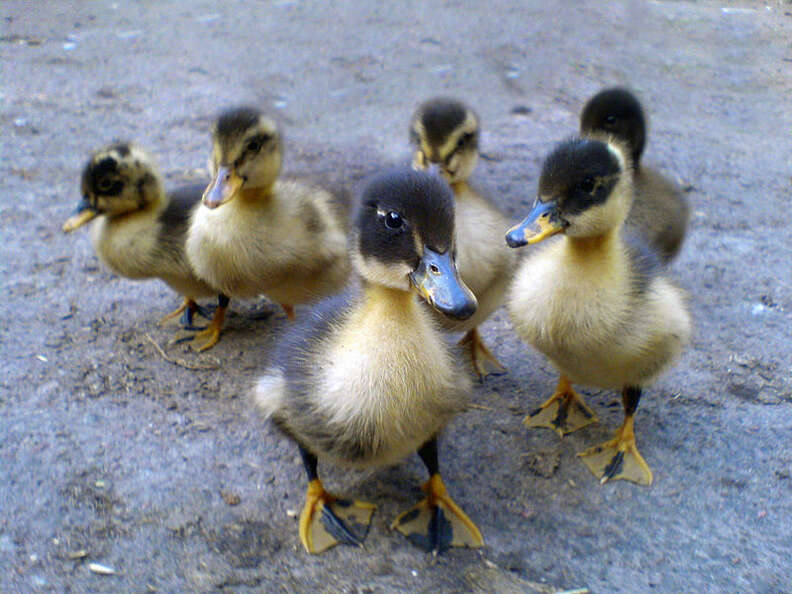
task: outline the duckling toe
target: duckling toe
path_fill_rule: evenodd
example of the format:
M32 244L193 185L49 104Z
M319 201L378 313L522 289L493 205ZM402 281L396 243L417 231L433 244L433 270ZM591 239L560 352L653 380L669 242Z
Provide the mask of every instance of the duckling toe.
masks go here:
M483 538L478 528L453 500L448 494L439 474L434 474L423 487L428 496L408 510L400 514L391 525L391 529L395 529L407 537L410 542L422 549L437 555L452 547L461 547L478 548L483 546Z
M196 327L193 322L195 313L209 320L212 316L211 309L198 305L192 298L185 298L182 304L176 309L169 313L159 320L158 324L162 325L174 318L180 316L179 322L183 329L189 331L202 330L204 327Z
M491 375L495 376L507 374L507 370L499 361L483 342L477 328L471 330L460 340L459 345L464 348L468 349L474 369L478 376L480 381Z
M623 426L614 439L608 441L588 449L578 455L594 475L598 477L603 484L610 480L628 480L639 484L648 486L652 484L653 478L652 472L637 448L634 436L631 431L625 431Z
M322 552L338 544L362 547L376 506L369 503L337 498L325 491L318 479L309 484L306 501L300 517L299 533L301 541L307 552L314 554Z
M538 408L525 417L523 422L526 427L546 427L552 429L561 437L598 421L594 412L589 408L581 397L563 377L560 381L554 394Z

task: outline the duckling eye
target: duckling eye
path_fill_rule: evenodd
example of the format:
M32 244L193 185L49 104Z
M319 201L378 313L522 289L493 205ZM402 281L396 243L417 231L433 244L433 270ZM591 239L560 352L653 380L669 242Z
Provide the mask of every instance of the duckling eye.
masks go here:
M110 190L113 185L113 180L109 177L105 176L100 179L97 183L97 189L102 192L106 192Z
M461 148L468 144L472 141L474 137L474 133L464 133L459 139L457 143L457 149Z
M606 116L604 121L605 125L609 127L613 127L616 124L617 120L616 116L611 115L607 115L609 116Z
M255 153L259 151L261 147L261 143L258 139L254 139L250 141L249 141L245 150Z
M404 223L402 216L398 213L394 211L390 211L385 215L384 220L385 226L390 229L394 230L398 229L402 227Z
M590 176L586 176L580 183L579 186L582 191L586 193L590 193L594 190L595 183L594 179Z

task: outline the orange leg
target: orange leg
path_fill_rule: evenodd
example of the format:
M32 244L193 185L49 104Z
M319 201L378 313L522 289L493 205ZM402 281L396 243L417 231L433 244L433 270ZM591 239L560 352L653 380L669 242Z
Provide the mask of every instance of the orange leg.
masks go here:
M473 328L460 340L459 345L468 349L474 369L478 376L481 382L489 375L501 375L506 373L506 369L485 345L477 328Z
M205 329L195 334L191 342L191 347L199 352L207 350L213 347L219 340L229 302L229 298L222 294L218 296L218 306L215 311L211 321Z
M285 314L289 320L293 322L294 321L296 316L295 315L294 306L285 304L281 304L281 306Z
M622 397L625 413L625 417L622 425L613 439L588 449L578 455L594 475L600 478L600 482L604 483L610 480L627 480L644 485L651 485L653 481L653 475L648 465L637 448L634 431L634 416L640 396L640 389L632 387L627 387L623 390Z

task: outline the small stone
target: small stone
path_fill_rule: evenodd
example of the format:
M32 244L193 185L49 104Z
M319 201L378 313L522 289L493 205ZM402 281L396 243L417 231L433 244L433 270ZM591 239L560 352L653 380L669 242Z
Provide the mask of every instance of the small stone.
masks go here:
M221 490L220 494L225 503L231 506L238 505L241 501L240 496L235 493L225 490Z

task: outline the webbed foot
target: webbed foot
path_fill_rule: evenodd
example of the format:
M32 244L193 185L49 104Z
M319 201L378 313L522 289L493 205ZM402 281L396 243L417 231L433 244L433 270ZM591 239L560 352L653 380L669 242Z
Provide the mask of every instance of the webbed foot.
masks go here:
M625 419L623 425L617 432L615 438L598 445L578 454L592 473L600 479L601 485L610 480L627 480L644 485L651 485L653 481L652 472L637 448L634 434L633 417L629 414Z
M481 382L488 376L492 375L496 376L506 374L507 370L487 347L484 343L477 328L473 328L459 341L459 345L467 349L469 353L473 367Z
M391 525L391 529L395 529L407 537L412 543L426 551L437 555L452 547L464 547L477 548L483 546L483 538L478 528L450 497L439 473L434 473L421 489L427 494L426 498L397 517Z
M320 553L338 544L343 544L362 547L376 506L370 503L340 499L325 491L319 478L310 480L306 494L306 501L300 516L299 531L300 540L308 553Z
M555 431L560 437L598 421L596 415L586 404L583 399L572 387L568 379L562 375L552 396L539 407L524 418L523 423L526 427L546 427Z
M180 323L185 330L194 330L198 329L193 324L193 318L196 313L207 319L211 319L211 313L207 308L200 306L191 298L185 297L183 303L175 310L169 313L159 320L158 324L162 325L181 314Z

